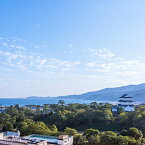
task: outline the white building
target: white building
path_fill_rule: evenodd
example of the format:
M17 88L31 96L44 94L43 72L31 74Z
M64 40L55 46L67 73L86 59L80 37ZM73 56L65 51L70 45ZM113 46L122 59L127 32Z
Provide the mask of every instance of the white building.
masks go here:
M29 138L34 139L38 140L36 139L46 140L48 144L49 145L73 145L73 136L64 135L60 135L59 137L48 136L42 135L34 134L26 137Z
M4 106L0 106L0 113L5 113L6 107Z
M60 135L58 138L58 145L73 145L73 136L70 136L70 137L67 135Z
M38 105L25 105L24 108L30 109L34 111L41 110L39 111L43 111L43 106L38 106L40 105L36 106Z
M112 107L112 111L114 112L119 110L119 108L123 108L125 110L123 111L129 112L130 111L134 111L135 110L134 107L134 101L133 101L131 96L128 96L128 94L123 94L125 95L121 96L119 102L118 100L118 105Z
M43 140L39 140L29 139L21 137L11 136L12 134L10 136L4 135L6 134L2 132L1 134L0 132L0 145L48 145L47 142L48 141Z
M73 145L73 136L64 135L60 135L59 137L48 136L40 135L37 134L36 136L35 134L28 136L24 137L20 137L20 135L19 131L17 132L11 132L7 131L9 132L2 133L4 132L0 133L0 145Z

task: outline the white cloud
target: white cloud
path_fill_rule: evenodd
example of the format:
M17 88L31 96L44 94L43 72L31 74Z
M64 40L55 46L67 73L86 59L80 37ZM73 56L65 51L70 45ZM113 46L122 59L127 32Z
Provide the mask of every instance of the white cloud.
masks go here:
M40 53L41 54L28 50L30 49L26 47L26 41L18 38L14 38L10 41L4 41L4 39L0 40L1 45L0 50L0 62L1 66L5 66L2 68L6 68L10 67L10 69L25 71L52 72L58 72L62 73L63 72L68 74L71 73L74 75L80 75L84 74L87 76L95 75L96 77L99 73L103 76L108 75L108 77L114 76L118 77L118 79L125 77L132 77L135 75L140 75L144 76L145 72L145 63L138 60L134 60L126 59L120 56L119 57L115 55L112 51L106 48L98 48L100 49L92 48L86 49L86 51L82 50L79 50L79 51L81 58L77 57L77 60L70 61L69 59L65 60L63 57L63 60L57 58L47 57ZM74 48L76 50L74 54L79 52L78 51L78 50ZM34 45L34 48L36 48L36 45ZM84 60L80 59L84 57ZM37 48L39 47L41 46L37 46Z
M126 76L133 77L133 75L144 75L145 71L145 63L143 63L137 60L126 60L124 59L120 60L120 59L117 61L112 60L112 62L99 63L95 62L90 62L85 65L89 68L85 69L91 72L99 72L110 75L115 76Z
M93 61L93 62L86 63L86 66L93 67L97 66L96 65L96 62Z
M96 48L90 48L88 49L92 54L93 55L94 55L101 58L110 58L114 57L114 54L111 52L112 51L106 48L98 48L100 49Z
M36 53L33 53L27 49L26 48L26 47L21 44L22 45L13 44L12 41L9 45L5 45L5 49L1 50L0 53L0 58L3 59L4 62L1 62L1 64L4 64L11 67L15 69L15 68L25 70L38 70L36 69L43 71L51 71L52 69L55 70L63 71L67 71L75 69L76 66L80 64L80 62L78 61L71 62L69 61L62 61L61 59L51 58L44 57L43 55L40 55ZM9 49L9 48L13 48L14 49Z
M119 56L119 57L114 54L111 50L105 48L101 49L97 49L91 48L89 50L88 48L87 54L90 55L90 59L92 60L85 63L85 68L84 68L87 73L88 71L88 74L96 74L96 75L101 73L102 76L106 76L107 75L109 77L114 76L118 77L119 80L123 79L127 80L130 78L132 78L133 81L135 78L139 78L139 76L144 76L145 78L145 63L138 60L134 60L126 58ZM91 56L97 56L97 59L94 57Z
M12 39L8 41L17 42L19 42L26 43L27 41L21 38L17 37L12 37Z
M40 62L41 65L43 65L49 60L45 59L41 59Z
M81 92L95 90L98 88L110 87L114 86L127 84L134 83L139 83L145 81L145 63L138 60L133 59L125 58L119 55L119 57L110 50L105 48L101 48L97 49L93 48L85 49L79 49L74 47L74 46L66 50L67 53L63 53L61 54L57 53L56 57L49 57L55 55L50 55L44 54L40 51L41 52L35 52L45 47L46 42L42 45L34 45L34 47L24 40L17 38L12 38L14 39L5 41L4 39L0 39L0 71L1 69L0 75L5 81L7 76L13 76L9 78L13 83L15 79L19 81L23 80L28 80L29 83L22 83L29 85L33 82L38 81L38 88L44 89L40 84L45 82L46 91L51 86L53 92L57 85L57 90L66 91L67 86L72 85L69 90L67 90L68 93L75 92L79 89L81 89ZM62 81L66 85L60 85ZM60 86L65 88L64 89L60 89ZM68 53L69 51L74 53ZM34 91L40 89L34 89ZM33 83L34 85L37 83ZM52 82L54 86L52 86Z

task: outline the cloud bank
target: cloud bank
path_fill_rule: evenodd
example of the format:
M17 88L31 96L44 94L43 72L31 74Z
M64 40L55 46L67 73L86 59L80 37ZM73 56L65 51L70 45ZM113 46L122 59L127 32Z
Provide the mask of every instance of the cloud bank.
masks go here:
M35 95L44 95L44 96L51 95L55 95L73 94L74 92L79 93L100 89L106 87L111 87L130 84L133 83L140 83L145 82L145 63L139 60L135 59L128 59L128 57L121 56L111 51L111 49L105 48L90 48L76 49L75 46L71 45L71 49L68 49L65 53L61 53L56 57L48 56L49 51L48 49L45 55L44 52L41 52L41 45L34 45L30 43L25 40L19 38L15 38L7 39L0 37L0 79L2 83L0 85L4 85L6 82L6 88L14 81L15 90L17 90L20 83L23 86L18 90L22 90L27 87L27 91L25 91L24 96L29 95ZM73 55L78 57L71 58ZM29 86L33 83L33 87Z

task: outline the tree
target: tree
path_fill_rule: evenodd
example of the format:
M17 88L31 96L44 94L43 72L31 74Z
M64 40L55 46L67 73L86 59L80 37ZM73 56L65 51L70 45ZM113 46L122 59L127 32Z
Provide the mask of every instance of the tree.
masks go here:
M96 109L98 104L97 102L92 102L91 104L90 102L90 107L94 109Z
M40 112L41 105L40 107L40 105L36 105L36 111L39 112Z
M15 109L15 107L11 105L10 107L6 109L6 113L10 115L12 117L18 117L19 115L19 111L18 111L16 107Z
M64 100L60 100L58 101L58 105L64 106L63 105L65 104Z
M77 145L85 145L87 143L86 139L80 134L78 134L74 136L74 144Z
M114 144L117 145L128 145L128 137L125 137L120 135L114 138Z
M115 133L111 131L107 131L100 134L100 144L103 145L114 145L115 140L117 136L117 133Z
M53 132L58 132L58 130L56 126L57 125L53 125L52 124L51 129Z
M88 141L89 143L89 145L100 145L100 136L98 135L92 135Z
M46 135L50 135L52 132L43 122L39 121L38 122L34 122L30 124L29 125L27 129L27 133L32 134L39 134Z
M136 128L130 128L128 132L128 136L129 136L133 137L137 140L141 139L143 136L142 132Z
M122 130L120 133L120 135L125 136L129 135L128 134L128 131L126 130Z
M64 131L64 133L68 135L73 136L77 134L78 134L77 131L77 130L70 128L67 127Z
M88 129L84 132L83 136L85 136L87 140L91 140L89 139L93 136L99 135L100 134L99 130L95 129Z
M44 104L43 107L43 112L46 113L47 113L48 107L49 109L49 104Z
M14 127L13 129L13 124L11 122L7 122L5 125L5 128L4 126L3 131L13 131Z

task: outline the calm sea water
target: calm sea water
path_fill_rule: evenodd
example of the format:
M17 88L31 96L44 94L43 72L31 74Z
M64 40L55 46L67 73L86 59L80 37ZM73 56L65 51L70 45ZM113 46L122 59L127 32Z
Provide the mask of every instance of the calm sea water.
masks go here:
M57 104L60 99L52 98L46 98L38 99L34 98L36 99L28 98L0 98L0 104L6 106L17 104L19 104L21 106L32 104L35 105L52 104ZM87 104L95 101L90 100L74 99L64 99L65 103L67 104L72 103L76 103Z

